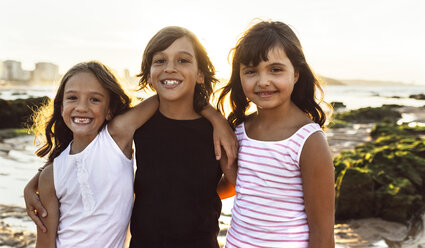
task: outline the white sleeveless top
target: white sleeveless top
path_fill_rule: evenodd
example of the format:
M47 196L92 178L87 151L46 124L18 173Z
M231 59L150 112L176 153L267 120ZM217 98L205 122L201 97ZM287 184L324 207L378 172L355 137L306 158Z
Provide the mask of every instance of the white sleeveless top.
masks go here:
M60 216L56 242L57 247L91 247L116 247L122 248L125 241L128 226L131 215L133 200L133 160L126 157L110 135L106 126L83 151L77 154L70 154L71 143L53 162L54 180L56 195L59 201Z
M304 143L310 135L316 132L323 132L318 124L314 123L305 125L298 130L289 138L279 141L262 141L248 138L243 123L236 128L235 133L239 142L237 180L235 189L236 195L232 212L231 225L227 234L226 248L238 247L242 248L261 247L308 247L309 231L304 205L303 188L299 160Z

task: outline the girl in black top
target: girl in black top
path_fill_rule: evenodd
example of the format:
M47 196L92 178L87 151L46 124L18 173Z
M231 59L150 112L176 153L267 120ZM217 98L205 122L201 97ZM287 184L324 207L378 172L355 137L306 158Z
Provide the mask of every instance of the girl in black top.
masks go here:
M136 131L135 137L137 169L135 183L135 202L131 222L132 239L129 247L192 247L201 248L218 247L217 236L219 230L218 221L221 210L221 202L216 190L222 175L219 162L215 159L211 124L198 113L209 103L213 85L217 80L214 76L214 68L205 50L193 33L181 27L166 27L158 32L148 43L143 56L140 85L142 89L148 86L157 92L159 99L159 110L147 123ZM227 184L225 178L222 183Z

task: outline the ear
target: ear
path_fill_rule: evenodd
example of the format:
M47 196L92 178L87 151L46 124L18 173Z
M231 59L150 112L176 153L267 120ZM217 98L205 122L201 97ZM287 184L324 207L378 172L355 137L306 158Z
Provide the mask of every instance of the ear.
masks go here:
M298 82L299 77L299 73L298 70L295 70L294 75L294 84Z
M196 83L199 84L204 84L204 75L203 73L199 71L197 76Z
M147 81L146 81L150 88L153 88L152 84L152 80L150 74L147 78Z
M106 120L109 121L112 119L112 114L110 109L108 109L108 112L106 116Z

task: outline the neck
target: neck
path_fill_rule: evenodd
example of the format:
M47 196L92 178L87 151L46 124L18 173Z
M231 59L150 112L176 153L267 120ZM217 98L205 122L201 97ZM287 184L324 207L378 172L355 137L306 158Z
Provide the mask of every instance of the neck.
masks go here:
M184 102L178 101L172 102L164 101L160 100L159 110L162 114L171 119L182 120L187 120L196 119L200 117L201 116L197 113L196 113L193 107L193 101L188 102Z
M80 137L82 138L76 137L74 135L74 138L72 142L70 150L70 154L76 154L82 152L91 142L95 138L90 138Z
M278 108L268 109L257 108L257 115L256 119L262 123L266 124L281 123L290 120L295 106L291 101L288 105L282 106Z

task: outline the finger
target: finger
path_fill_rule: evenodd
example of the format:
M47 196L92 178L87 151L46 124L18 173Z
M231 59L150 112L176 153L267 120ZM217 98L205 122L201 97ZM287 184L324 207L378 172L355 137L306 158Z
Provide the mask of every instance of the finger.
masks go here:
M227 158L227 166L229 169L232 165L233 164L234 156L232 153L232 146L224 146L223 148L226 156Z
M28 210L27 211L28 216L33 220L33 221L37 226L38 227L43 231L41 232L46 232L47 230L43 223L37 214L37 211L33 210L32 211Z
M214 147L216 158L216 160L220 160L221 158L221 149L220 142L215 140L214 141Z
M37 197L35 201L31 202L34 204L35 211L36 210L41 217L47 217L47 211L43 206L38 197Z

